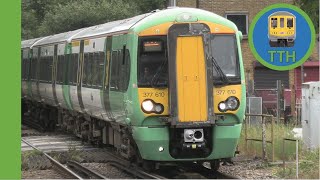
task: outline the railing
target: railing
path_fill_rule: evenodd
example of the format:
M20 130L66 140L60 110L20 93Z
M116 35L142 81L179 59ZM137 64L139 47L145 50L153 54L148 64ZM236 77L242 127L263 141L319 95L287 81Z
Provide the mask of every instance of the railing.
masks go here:
M248 141L255 141L262 142L262 159L266 161L267 161L267 157L266 148L267 143L270 143L272 146L271 150L272 150L271 160L273 163L274 159L274 118L272 115L260 114L246 114L246 117L254 116L263 117L261 118L262 120L262 138L260 139L252 138L248 138L247 131L248 127L248 123L247 118L245 120L245 142L246 154L248 154ZM266 122L265 118L267 117L271 118L271 140L266 140L266 128L265 126Z
M296 144L296 179L300 178L299 177L298 170L299 172L299 155L298 157L299 151L299 140L297 139L283 138L282 156L283 160L283 170L285 174L285 167L286 169L285 160L285 141L289 141L297 143Z

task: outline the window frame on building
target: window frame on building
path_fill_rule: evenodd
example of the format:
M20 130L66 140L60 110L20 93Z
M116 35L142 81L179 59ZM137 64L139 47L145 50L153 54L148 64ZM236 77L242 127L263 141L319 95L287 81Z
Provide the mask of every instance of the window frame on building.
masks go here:
M247 38L248 37L249 29L249 12L247 11L226 11L224 17L229 20L227 16L230 15L237 15L241 16L239 15L243 16L243 14L246 18L246 33L245 35L242 31L243 37L243 38Z

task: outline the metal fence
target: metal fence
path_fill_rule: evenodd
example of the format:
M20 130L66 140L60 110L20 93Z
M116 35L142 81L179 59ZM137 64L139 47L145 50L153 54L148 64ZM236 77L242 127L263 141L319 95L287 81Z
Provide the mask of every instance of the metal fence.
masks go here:
M271 160L273 163L274 159L274 118L275 120L274 116L265 114L246 114L246 117L244 125L245 125L245 142L246 154L248 154L248 141L255 141L262 142L262 159L266 161L267 161L267 154L266 149L267 143L271 144ZM248 127L250 126L248 122L248 118L253 116L256 117L261 117L261 127L262 125L261 139L254 138L248 137L247 130L248 132ZM271 121L271 139L269 140L266 139L266 122L267 120Z

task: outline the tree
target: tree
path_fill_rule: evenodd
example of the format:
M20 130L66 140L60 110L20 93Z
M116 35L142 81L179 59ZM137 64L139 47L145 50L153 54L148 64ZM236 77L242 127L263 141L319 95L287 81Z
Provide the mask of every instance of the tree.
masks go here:
M60 4L54 7L48 12L47 12L41 25L39 29L41 35L47 35L59 33L73 30L95 25L104 23L115 20L127 18L138 14L139 13L138 9L135 5L126 3L121 0L116 1L102 0L90 1L83 0L79 1L72 1L64 6Z
M313 23L315 27L316 33L319 33L319 1L317 0L295 0L294 3L294 4L298 6L304 11L308 14Z

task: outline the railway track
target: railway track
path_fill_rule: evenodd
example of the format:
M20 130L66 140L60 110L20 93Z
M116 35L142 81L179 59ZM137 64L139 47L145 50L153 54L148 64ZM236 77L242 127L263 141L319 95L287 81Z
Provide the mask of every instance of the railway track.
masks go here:
M113 158L111 159L113 160L109 160L108 164L109 162L110 165L122 170L129 174L130 174L137 178L142 179L168 179L160 175L154 173L150 173L145 171L141 168L134 164L133 164L129 161L119 157L115 154L110 152L104 152L106 153Z
M212 171L210 167L207 167L201 164L193 163L179 163L176 165L172 165L174 164L164 166L157 170L157 174L161 175L167 178L168 179L241 179L241 178L227 174L220 172L216 171L216 172Z
M22 138L22 151L26 151L34 149L45 155L52 163L66 174L75 179L106 179L103 171L98 172L88 168L81 164L75 161L67 161L66 166L57 161L47 154L53 151L68 151L68 141L73 142L73 146L82 152L86 152L82 158L89 162L93 163L98 162L112 166L129 175L133 178L146 179L162 179L185 178L200 179L204 178L211 179L239 179L241 178L218 172L213 172L210 167L202 164L192 163L179 163L173 166L161 166L161 168L151 173L145 171L140 167L123 158L119 157L113 149L105 148L95 148L91 146L80 144L80 141L69 135L60 135L54 134L54 136L30 136Z
M22 142L30 147L35 150L39 152L45 156L51 161L53 165L59 169L64 174L65 174L73 179L110 179L91 169L87 168L79 163L75 161L67 161L66 165L64 165L59 162L42 150L26 140L22 138ZM132 164L128 161L118 157L114 154L110 152L105 152L112 157L111 159L103 163L109 164L112 166L133 176L133 178L146 179L165 179L164 177L154 174L143 171L142 169Z
M66 174L70 177L74 179L84 179L76 173L59 162L50 156L46 153L42 151L27 141L22 138L21 140L26 144L28 145L35 150L39 152L45 156L52 162L55 167L56 167L61 171Z

